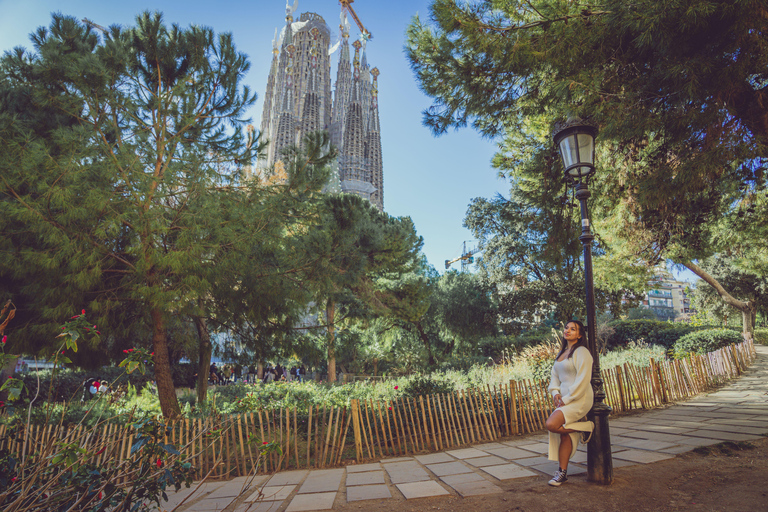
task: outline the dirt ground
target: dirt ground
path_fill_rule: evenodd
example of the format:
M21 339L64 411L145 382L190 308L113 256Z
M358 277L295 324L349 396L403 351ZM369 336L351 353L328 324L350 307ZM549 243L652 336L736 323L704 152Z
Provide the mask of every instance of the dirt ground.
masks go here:
M768 511L768 438L753 442L726 443L700 448L657 463L619 468L614 470L614 482L609 486L601 486L587 482L586 475L569 476L569 481L558 488L547 485L548 477L540 476L501 483L504 493L469 498L439 497L393 503L392 499L350 503L336 509L347 512L362 510L369 512L456 510L478 512L504 512L508 511L531 512L545 511L549 512L650 511L755 512Z

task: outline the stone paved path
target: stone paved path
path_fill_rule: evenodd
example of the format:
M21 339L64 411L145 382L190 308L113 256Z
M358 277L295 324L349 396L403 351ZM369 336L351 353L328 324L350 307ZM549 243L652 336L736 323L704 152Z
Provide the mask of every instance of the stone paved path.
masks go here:
M432 454L386 459L377 462L337 469L288 471L256 478L247 485L245 476L224 482L210 482L173 494L164 509L169 510L187 498L177 510L181 512L294 512L328 510L343 503L379 499L391 499L394 506L403 501L444 495L470 496L503 492L498 484L512 479L538 477L544 482L557 468L557 463L547 460L547 433L534 434ZM746 373L721 389L663 409L625 416L610 421L614 472L620 472L622 467L657 462L698 447L729 441L746 441L758 439L768 434L768 347L756 346L757 359ZM569 476L586 473L586 453L583 445L569 464Z

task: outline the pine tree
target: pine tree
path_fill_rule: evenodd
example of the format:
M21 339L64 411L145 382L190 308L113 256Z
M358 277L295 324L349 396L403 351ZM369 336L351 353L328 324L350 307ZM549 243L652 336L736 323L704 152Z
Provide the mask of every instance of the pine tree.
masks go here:
M216 219L197 209L199 204L211 204L221 190L240 178L239 163L249 163L258 147L252 132L244 130L243 114L256 98L240 81L249 66L246 56L236 51L230 34L215 35L211 28L166 26L160 14L143 13L132 28L111 27L102 34L70 17L55 14L49 28L41 28L31 36L34 51L16 50L3 58L0 70L0 172L2 187L0 226L11 240L2 247L2 274L12 276L21 286L17 289L34 311L34 322L47 328L83 304L104 319L120 317L129 324L144 323L150 327L159 397L164 417L174 417L179 411L170 371L168 322L210 292L210 283L199 273L212 249L199 241L203 235L219 228Z

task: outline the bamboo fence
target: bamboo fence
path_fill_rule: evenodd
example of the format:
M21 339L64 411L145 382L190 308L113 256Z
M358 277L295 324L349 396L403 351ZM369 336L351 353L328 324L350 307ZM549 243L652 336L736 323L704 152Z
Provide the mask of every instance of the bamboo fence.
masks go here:
M480 387L449 393L398 399L385 402L351 400L350 407L310 405L307 412L293 409L263 410L213 419L182 419L171 424L167 442L178 448L181 459L191 462L198 472L197 476L223 479L260 472L272 472L290 469L335 467L353 459L359 462L387 457L437 451L541 430L552 409L546 381L520 380L501 385ZM745 341L705 355L667 362L652 361L645 367L626 365L602 370L606 403L617 413L640 409L648 409L687 398L719 385L741 374L756 357L753 345ZM71 442L76 439L94 462L129 460L134 439L129 426L107 424L95 428L30 425L9 433L4 425L0 426L0 446L21 457L36 457L56 441ZM264 460L258 461L258 444L277 443L282 451L272 453Z

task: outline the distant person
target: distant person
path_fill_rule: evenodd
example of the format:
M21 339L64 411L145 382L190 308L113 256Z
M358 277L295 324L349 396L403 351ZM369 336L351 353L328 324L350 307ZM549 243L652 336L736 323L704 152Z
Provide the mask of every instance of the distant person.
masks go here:
M304 365L301 365L298 372L299 380L299 382L304 382L304 381L306 377L306 369Z
M592 371L593 359L587 345L587 335L582 322L570 320L564 328L562 346L554 364L548 389L552 396L556 408L548 418L545 425L549 432L549 459L559 461L559 468L548 483L553 486L558 486L567 481L567 469L570 458L575 454L582 434L591 433L594 427L594 422L585 420L585 416L592 407L594 399L593 390L590 382Z

